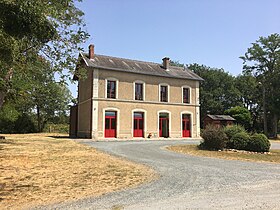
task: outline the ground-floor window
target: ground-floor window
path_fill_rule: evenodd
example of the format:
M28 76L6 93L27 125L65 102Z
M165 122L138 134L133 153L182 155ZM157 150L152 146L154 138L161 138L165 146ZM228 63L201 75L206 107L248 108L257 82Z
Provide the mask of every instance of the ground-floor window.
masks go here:
M144 137L144 113L142 112L134 112L133 116L134 116L133 122L134 130L133 128L133 133L134 137Z
M159 137L167 137L165 138L169 137L169 113L160 113L159 116Z
M190 121L191 117L190 118L190 114L182 114L182 136L185 137L191 137Z
M106 111L105 114L105 137L108 138L115 138L117 133L116 131L117 129L117 118L116 111Z

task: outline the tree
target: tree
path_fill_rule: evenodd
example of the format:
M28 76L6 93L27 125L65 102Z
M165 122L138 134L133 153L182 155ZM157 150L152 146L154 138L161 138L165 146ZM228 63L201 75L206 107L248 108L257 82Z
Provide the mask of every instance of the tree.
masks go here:
M44 126L47 122L51 121L59 115L66 115L69 108L68 106L72 99L71 93L70 92L64 83L60 83L55 81L54 76L54 72L51 65L48 61L41 57L37 57L37 60L34 59L32 66L28 66L29 70L28 74L26 74L26 81L29 81L25 84L22 84L21 90L21 97L17 97L24 99L26 107L32 110L36 110L37 122L37 128L40 133L43 130ZM20 78L17 84L21 84L22 78Z
M260 37L251 47L247 49L245 55L240 57L243 61L243 71L246 73L252 73L256 78L259 83L262 87L262 92L263 96L262 102L264 122L264 132L267 136L267 111L271 112L272 116L273 125L272 130L272 136L277 138L277 133L278 121L280 113L280 95L279 91L280 87L279 80L280 82L280 38L279 34L274 33L267 37Z
M57 122L59 118L65 118L68 114L68 105L71 101L72 97L69 91L64 83L56 82L54 76L54 72L49 62L40 56L38 56L33 58L33 62L25 65L29 69L23 74L15 74L12 82L14 91L9 91L9 100L6 101L3 107L3 116L0 115L0 120L5 127L7 127L6 132L12 133L17 132L33 132L37 131L41 132L47 122ZM9 117L10 120L6 120L5 113L11 113L15 113L13 118ZM35 125L31 126L27 126L35 123L37 124L37 128L35 131ZM27 125L26 129L21 125L23 124ZM10 104L13 106L6 106ZM27 119L29 119L29 124Z
M222 69L213 68L202 65L196 64L192 64L187 67L192 70L197 74L205 80L201 83L200 90L200 98L201 112L201 116L204 117L209 113L214 114L222 114L226 110L230 108L238 105L242 105L239 99L240 97L240 93L236 88L234 84L234 77L229 74Z
M249 110L244 107L236 106L237 107L233 107L225 111L225 114L229 115L236 119L236 123L243 126L246 130L251 130L252 122L251 114Z
M44 127L47 122L52 121L57 116L62 114L66 115L66 110L69 110L68 105L72 98L70 93L68 89L63 86L62 86L55 82L51 81L51 82L47 83L42 86L38 86L33 90L32 94L33 104L35 109L36 109L37 118L38 132L42 132Z
M0 111L0 133L25 133L36 132L35 123L32 117L32 114L28 113L22 112L18 109L18 105L14 103L8 102L10 103L5 103L1 110Z
M170 65L173 66L181 67L185 67L186 66L178 61L176 61L170 60Z
M51 0L43 0L39 1L31 0L2 0L0 3L0 88L0 108L1 108L8 93L13 90L13 87L15 75L27 74L29 72L28 65L33 63L37 56L42 56L50 62L53 71L60 73L62 80L65 79L64 70L74 71L76 61L76 51L82 49L78 46L87 39L88 35L82 28L84 25L82 18L84 14L74 4L75 0L67 0L63 1ZM80 2L81 0L76 0Z
M258 83L255 77L250 74L243 74L236 77L235 78L235 87L240 93L240 101L242 101L243 105L249 110L253 110L258 104L258 100L260 95L258 85Z
M252 129L259 132L262 130L261 125L262 118L260 118L261 108L260 103L261 105L262 97L262 90L256 79L253 75L249 74L241 74L243 75L238 75L235 79L235 87L239 90L240 94L240 101L242 101L243 107L245 107L250 112L252 119Z

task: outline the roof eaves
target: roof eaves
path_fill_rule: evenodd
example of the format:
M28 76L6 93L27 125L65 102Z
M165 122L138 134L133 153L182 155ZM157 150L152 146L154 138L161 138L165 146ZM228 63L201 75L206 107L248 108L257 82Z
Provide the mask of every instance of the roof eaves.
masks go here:
M229 120L234 121L236 120L232 117L228 115L208 115L206 116L214 120Z
M180 76L180 78L178 75L178 77L170 75L155 74L151 73L150 74L145 72L140 72L130 71L118 68L109 67L99 66L92 64L90 65L89 66L89 67L94 68L96 68L106 70L111 70L125 72L144 75L158 76L168 78L185 79L196 81L200 81L204 79L200 78L202 79L196 78L198 79L194 78L184 77Z
M86 65L89 67L89 63L88 63L86 58L81 51L80 54Z

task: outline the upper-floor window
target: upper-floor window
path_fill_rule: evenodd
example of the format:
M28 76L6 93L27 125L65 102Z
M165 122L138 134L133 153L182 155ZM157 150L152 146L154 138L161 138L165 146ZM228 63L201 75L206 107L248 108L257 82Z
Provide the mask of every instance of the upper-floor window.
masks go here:
M166 85L161 85L160 88L160 101L163 102L168 102L168 86Z
M185 87L183 89L183 103L190 103L190 93L189 88Z
M107 98L114 98L115 100L116 96L116 81L111 80L107 80Z
M135 83L135 100L143 100L143 83Z

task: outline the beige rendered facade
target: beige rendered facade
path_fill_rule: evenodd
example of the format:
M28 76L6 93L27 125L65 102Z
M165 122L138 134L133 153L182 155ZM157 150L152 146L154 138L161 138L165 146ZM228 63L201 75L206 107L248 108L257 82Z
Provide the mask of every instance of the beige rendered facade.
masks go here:
M106 62L110 62L113 66L106 67L104 62L97 65L90 64L92 58L88 58L81 54L82 63L87 70L87 75L86 79L80 79L78 83L78 99L76 135L82 138L105 139L109 138L128 139L138 139L149 138L153 139L170 138L170 139L196 137L200 137L199 88L199 82L202 78L179 78L157 75L157 72L148 75L141 71L141 65L147 65L146 68L152 70L153 65L158 65L162 68L158 71L172 71L172 67L151 63L110 57L103 57L92 54L96 61L107 58ZM127 69L121 70L119 62L127 67ZM135 97L139 92L142 97ZM137 67L133 68L134 63Z

